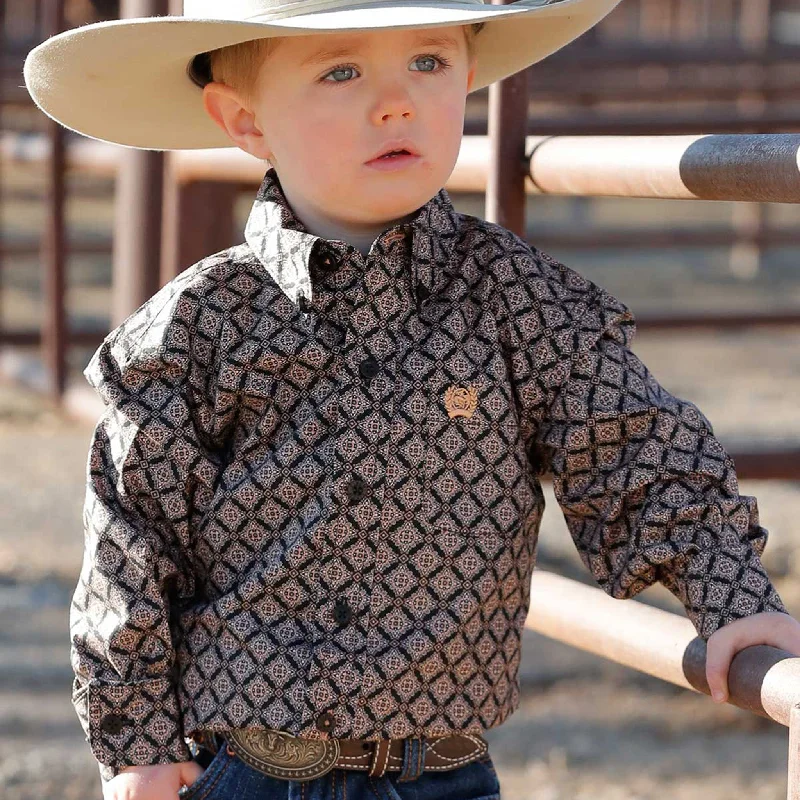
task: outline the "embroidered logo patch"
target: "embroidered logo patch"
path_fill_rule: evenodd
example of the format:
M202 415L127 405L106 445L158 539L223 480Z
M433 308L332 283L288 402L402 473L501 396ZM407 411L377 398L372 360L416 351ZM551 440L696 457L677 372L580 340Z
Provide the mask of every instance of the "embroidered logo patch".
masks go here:
M445 391L444 398L445 406L450 418L461 416L470 418L474 412L477 406L477 390L473 385L466 388L453 386L452 385Z

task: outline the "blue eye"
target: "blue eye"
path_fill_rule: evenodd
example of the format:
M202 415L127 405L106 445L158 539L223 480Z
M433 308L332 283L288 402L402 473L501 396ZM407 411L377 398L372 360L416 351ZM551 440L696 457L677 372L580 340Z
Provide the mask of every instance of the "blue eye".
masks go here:
M431 72L435 67L435 61L434 57L430 56L422 56L418 58L412 63L418 63L425 60L434 64L434 67L431 69L424 69L419 71L426 71Z
M323 80L329 76L338 73L354 70L355 67L344 65L336 67L327 74ZM342 81L335 80L329 82L346 82Z
M452 65L444 56L434 55L423 55L418 57L411 63L414 64L424 61L433 63L432 68L426 69L412 70L416 71L434 73L443 73ZM341 80L334 79L328 80L337 73L357 72L356 68L352 65L348 64L340 64L331 69L327 74L320 79L320 82L339 83L343 83L348 82L348 78ZM439 70L435 69L436 61L440 66Z

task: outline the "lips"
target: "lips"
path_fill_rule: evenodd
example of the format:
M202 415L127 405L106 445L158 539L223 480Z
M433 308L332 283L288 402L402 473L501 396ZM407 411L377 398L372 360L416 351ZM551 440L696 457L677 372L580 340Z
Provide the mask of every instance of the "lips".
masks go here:
M419 154L413 144L408 140L393 140L385 143L369 160L371 161L397 154L418 156Z

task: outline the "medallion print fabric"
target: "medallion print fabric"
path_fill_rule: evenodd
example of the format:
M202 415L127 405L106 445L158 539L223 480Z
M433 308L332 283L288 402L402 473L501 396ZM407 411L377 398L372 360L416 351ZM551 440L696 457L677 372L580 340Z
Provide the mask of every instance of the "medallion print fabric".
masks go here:
M310 235L287 203L274 168L268 171L257 194L241 244L204 258L168 283L107 336L86 367L85 376L107 405L90 442L84 515L86 555L71 609L73 699L93 752L107 777L126 765L188 760L186 737L201 731L262 726L309 738L388 738L482 731L502 723L519 704L518 669L544 499L539 478L548 472L577 550L596 583L614 598L631 598L658 580L677 596L703 639L731 620L768 610L786 611L759 559L768 538L753 498L740 495L733 463L698 407L667 392L631 350L636 325L630 310L613 295L498 225L455 211L444 188L407 221L381 233L366 258L349 244Z

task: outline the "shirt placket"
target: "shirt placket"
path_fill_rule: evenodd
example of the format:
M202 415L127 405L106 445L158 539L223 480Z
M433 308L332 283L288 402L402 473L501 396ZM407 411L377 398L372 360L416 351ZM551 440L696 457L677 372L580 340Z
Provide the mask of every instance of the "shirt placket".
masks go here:
M384 529L381 510L385 507L389 460L389 443L394 409L394 366L396 358L396 322L401 294L391 268L375 245L366 261L353 250L349 253L361 275L339 304L339 313L348 332L341 353L339 396L333 448L334 473L332 514L323 534L314 541L320 568L315 607L318 638L314 645L308 680L310 704L315 712L314 729L319 738L355 736L354 727L364 701L362 691L368 634L373 621L370 614L378 554Z

